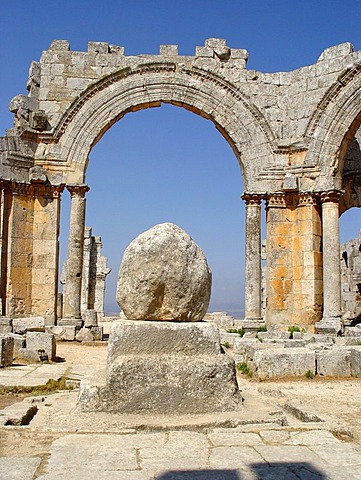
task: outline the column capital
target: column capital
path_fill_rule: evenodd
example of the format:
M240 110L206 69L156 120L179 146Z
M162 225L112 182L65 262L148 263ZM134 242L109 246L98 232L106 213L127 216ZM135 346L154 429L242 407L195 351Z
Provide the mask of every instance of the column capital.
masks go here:
M247 206L250 205L260 205L260 204L264 197L264 194L262 193L255 193L249 192L245 192L241 195L241 199L244 200Z
M314 205L318 203L318 197L316 193L311 191L307 192L300 192L298 196L298 204L302 206L303 205Z
M84 198L86 193L90 190L90 187L88 185L84 184L70 184L65 186L71 195L71 197L77 196L83 198Z
M321 192L320 191L319 196L321 203L339 203L340 198L343 194L343 192L339 190L328 190L330 191Z
M266 197L266 207L286 207L286 196L285 192L274 192L272 193L267 193Z

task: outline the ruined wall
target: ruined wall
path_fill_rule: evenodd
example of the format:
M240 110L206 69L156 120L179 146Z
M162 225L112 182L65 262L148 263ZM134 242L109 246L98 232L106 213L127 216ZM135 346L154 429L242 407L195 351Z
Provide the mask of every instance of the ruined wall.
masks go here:
M361 322L361 229L360 232L359 237L351 240L341 245L341 274L342 296L342 308L344 312L344 319L346 324L359 323Z

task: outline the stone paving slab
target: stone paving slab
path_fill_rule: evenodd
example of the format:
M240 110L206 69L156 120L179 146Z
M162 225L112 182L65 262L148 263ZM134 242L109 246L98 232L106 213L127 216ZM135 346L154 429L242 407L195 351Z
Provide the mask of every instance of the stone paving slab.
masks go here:
M0 369L0 386L32 386L45 385L50 379L57 380L64 375L68 367L65 363L63 364L50 364L34 365L36 364L14 366L4 369Z
M0 457L0 476L1 480L33 480L36 471L41 462L41 458L35 457L30 458L28 457Z
M89 480L95 478L99 480L254 480L266 479L341 480L361 479L361 447L342 442L335 438L333 443L323 443L331 440L324 432L315 430L298 432L302 437L302 442L312 445L267 445L265 440L255 432L243 433L227 429L223 431L195 432L134 433L118 434L66 434L52 443L50 457L47 465L42 465L43 472L39 477L35 473L41 460L32 458L25 459L9 458L0 458L0 474L4 472L7 476L0 476L2 480L34 479L41 480ZM14 469L19 464L25 476L20 477ZM225 446L215 446L213 442L225 443ZM232 445L232 434L235 440Z

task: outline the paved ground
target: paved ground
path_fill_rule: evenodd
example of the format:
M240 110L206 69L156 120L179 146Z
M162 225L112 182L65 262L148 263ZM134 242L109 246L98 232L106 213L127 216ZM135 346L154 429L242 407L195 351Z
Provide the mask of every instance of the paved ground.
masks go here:
M361 479L361 443L352 430L354 422L347 424L334 409L319 411L316 400L310 405L307 401L314 389L316 397L329 394L329 405L342 396L342 392L359 390L361 384L354 380L350 384L346 381L326 383L288 382L252 382L243 379L241 383L245 398L245 405L243 411L230 414L171 418L159 417L144 418L106 414L87 414L80 412L76 404L76 391L58 393L26 400L0 412L0 420L21 418L25 411L37 411L29 425L7 425L0 427L0 480L7 480L152 480L173 480L324 479ZM0 370L0 384L12 385L16 383L34 385L40 381L45 383L49 377L56 378L65 372L73 378L80 378L86 371L105 360L106 348L60 345L57 353L67 361L52 365L17 367ZM361 418L361 398L351 396L350 392L348 399L353 414L358 412ZM311 393L302 399L301 394L307 387Z

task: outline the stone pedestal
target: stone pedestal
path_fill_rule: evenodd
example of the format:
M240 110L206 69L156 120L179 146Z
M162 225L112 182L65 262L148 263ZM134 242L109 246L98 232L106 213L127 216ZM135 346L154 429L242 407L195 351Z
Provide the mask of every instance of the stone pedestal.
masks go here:
M210 324L201 322L187 322L181 323L169 322L125 321L115 323L110 333L107 368L103 370L103 379L100 372L94 372L92 378L84 379L81 384L79 398L80 405L83 411L102 411L135 414L196 414L237 410L242 407L242 397L237 385L234 361L221 351L219 333L217 328Z

